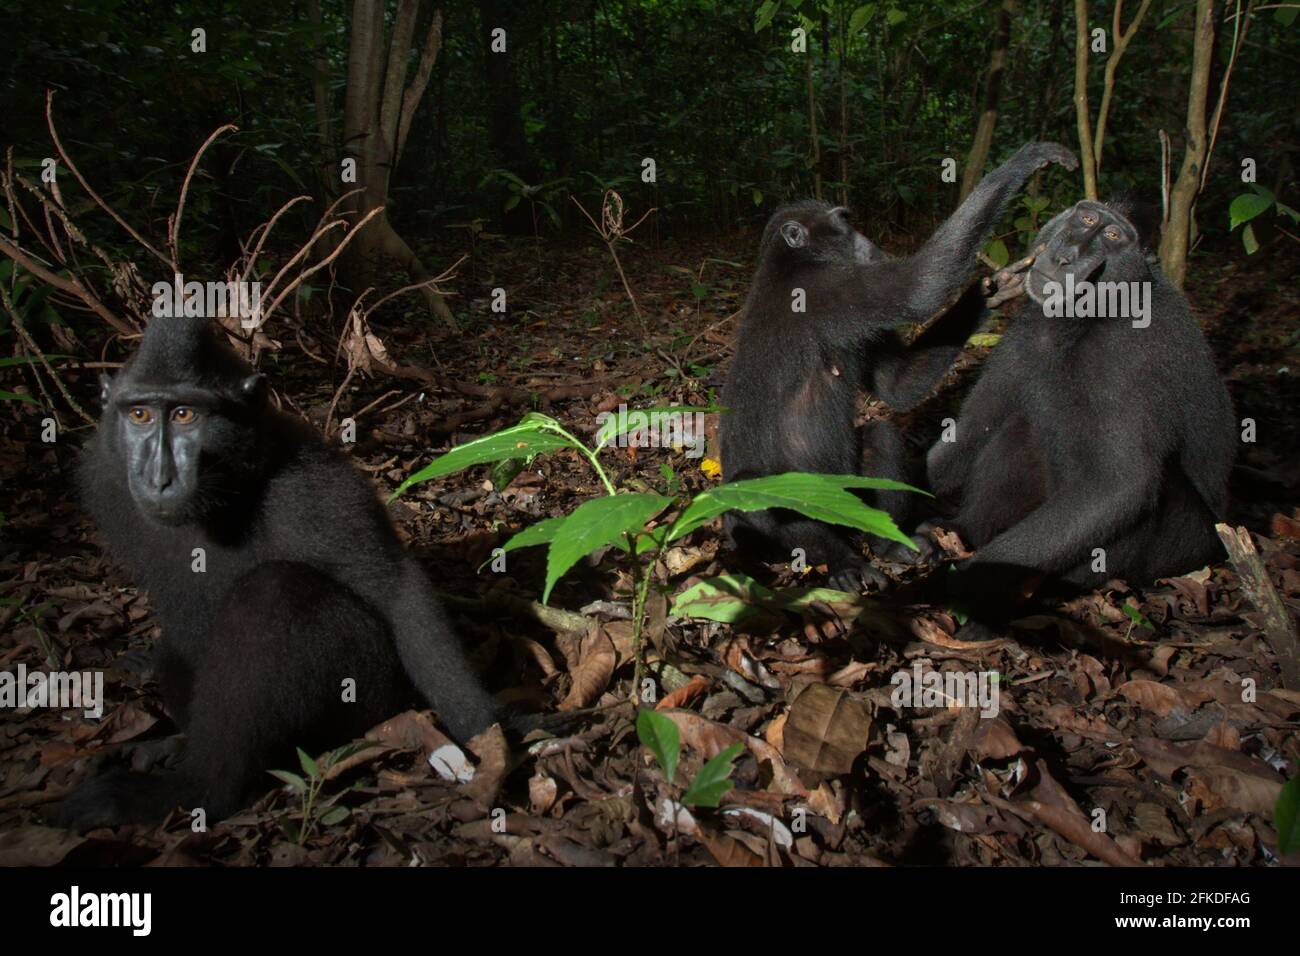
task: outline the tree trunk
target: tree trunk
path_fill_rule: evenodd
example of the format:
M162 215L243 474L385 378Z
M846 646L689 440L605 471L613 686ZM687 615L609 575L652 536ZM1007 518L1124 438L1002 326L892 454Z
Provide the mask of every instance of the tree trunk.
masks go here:
M997 14L995 33L982 110L963 174L959 201L964 200L981 178L988 157L999 112L1000 90L1008 59L1012 18L1018 14L1018 0L1003 0Z
M840 186L839 191L839 204L848 205L848 167L849 161L847 139L847 124L848 120L846 78L847 41L846 21L848 14L846 9L841 9L839 17L840 48L839 53L839 89L840 93L839 116L839 139L838 158Z
M314 106L317 126L319 162L317 172L326 197L338 196L336 157L334 148L331 116L332 108L328 87L328 62L326 56L326 46L320 0L307 0L308 18L313 27L313 43L314 49L311 75Z
M1075 0L1076 37L1075 48L1075 84L1074 97L1080 158L1084 181L1085 198L1092 200L1098 199L1096 171L1087 87L1089 48L1088 13L1087 0Z
M1202 170L1208 147L1206 109L1210 73L1213 57L1215 10L1213 0L1197 0L1195 17L1193 59L1188 99L1183 163L1170 195L1169 215L1160 243L1159 254L1163 269L1170 282L1181 289L1185 276L1186 258L1195 224L1195 204L1200 188Z
M420 0L399 0L390 41L385 40L384 22L386 3L382 0L354 0L344 117L344 152L357 161L357 182L343 184L344 190L359 189L347 204L356 221L387 202L391 172L400 159L415 111L424 92L441 47L442 10L433 13L416 72L408 84L406 78ZM417 283L430 277L414 252L394 230L385 211L371 220L344 253L344 270L355 295L376 284L379 266L391 259ZM420 290L429 309L455 332L455 320L441 295L426 286Z
M814 176L814 195L818 200L822 199L822 183L820 166L821 158L816 116L816 107L812 59L813 55L811 47L805 50L806 64L806 78L809 112L809 121L811 148L811 160Z

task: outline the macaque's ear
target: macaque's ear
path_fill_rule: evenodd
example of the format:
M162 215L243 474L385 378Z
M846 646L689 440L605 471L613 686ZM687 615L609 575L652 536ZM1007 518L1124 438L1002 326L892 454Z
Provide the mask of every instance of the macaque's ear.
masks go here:
M246 401L252 404L258 403L264 399L266 394L266 377L259 372L248 376L242 380L239 387L240 393Z
M99 378L100 384L100 400L101 406L107 406L112 384L112 378L106 373L101 373Z
M788 220L781 225L780 232L789 248L801 248L806 246L808 242L808 229L801 223L794 220Z

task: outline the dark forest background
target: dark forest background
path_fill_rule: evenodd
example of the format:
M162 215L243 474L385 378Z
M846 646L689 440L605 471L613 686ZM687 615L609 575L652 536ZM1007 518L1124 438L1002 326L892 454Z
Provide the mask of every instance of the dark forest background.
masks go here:
M660 241L688 234L727 232L762 221L781 200L818 193L853 207L861 227L887 246L906 246L953 209L960 187L939 178L941 160L954 157L964 173L988 101L990 60L1004 46L989 164L1031 139L1052 139L1078 147L1075 76L1076 8L1064 0L778 4L697 0L542 0L525 4L445 2L440 50L389 188L388 213L398 232L414 244L471 252L471 230L570 238L588 228L569 193L593 210L605 188L618 189L633 214L655 207L647 232ZM0 42L0 118L18 167L47 155L43 91L58 90L56 117L68 147L108 202L126 204L133 222L146 230L165 221L190 158L212 129L229 122L240 128L215 146L192 190L186 244L215 269L226 262L242 237L290 195L337 193L337 162L351 145L342 141L341 119L347 92L351 5L333 2L101 3L55 4L18 0ZM1258 182L1283 202L1292 201L1300 127L1295 95L1300 39L1293 6L1273 5L1256 13L1235 62L1209 178L1196 209L1203 240L1224 249L1230 202L1246 190L1237 174L1244 156L1258 162ZM1129 2L1122 27L1143 7L1144 17L1116 71L1100 177L1101 196L1126 195L1159 207L1160 129L1172 137L1174 173L1181 159L1193 60L1195 1ZM1217 30L1209 79L1210 109L1232 52L1234 4L1214 4ZM1088 83L1094 120L1104 84L1105 54L1090 54ZM1083 4L1090 28L1104 28L1112 52L1112 3ZM1077 185L1061 179L1035 223L1077 198ZM433 9L420 8L409 55L413 70ZM808 55L790 52L792 28L808 28ZM506 29L507 55L489 53L490 29ZM191 29L206 29L207 53L191 53ZM656 182L641 181L646 156L656 161ZM304 231L320 210L300 208L298 228Z

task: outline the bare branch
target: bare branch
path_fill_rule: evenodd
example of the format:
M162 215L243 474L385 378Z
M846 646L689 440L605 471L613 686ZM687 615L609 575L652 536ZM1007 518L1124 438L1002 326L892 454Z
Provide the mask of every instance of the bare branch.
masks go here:
M61 160L96 204L106 212L142 246L169 267L173 273L177 270L176 263L158 250L131 227L126 221L103 200L82 175L70 158L58 137L52 117L52 102L55 91L47 90L46 112L47 124L52 140Z
M173 272L180 272L178 246L181 220L190 182L202 156L208 147L218 136L227 131L237 131L238 127L232 124L226 124L213 132L194 155L183 182L176 211L169 223L168 240L172 255Z

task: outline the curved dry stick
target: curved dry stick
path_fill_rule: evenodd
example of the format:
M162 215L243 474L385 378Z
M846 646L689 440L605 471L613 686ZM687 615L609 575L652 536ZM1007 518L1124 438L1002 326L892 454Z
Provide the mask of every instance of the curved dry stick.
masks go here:
M436 286L437 283L446 281L454 277L456 271L462 263L468 259L469 255L464 255L439 275L401 288L381 298L372 306L362 312L362 316L367 316L377 309L386 302L406 292L426 287ZM356 305L360 304L359 297Z
M183 182L175 214L169 223L168 240L171 250L176 273L180 271L178 245L181 220L190 182L203 154L209 146L218 136L227 131L238 131L238 127L233 124L226 124L211 133L195 154L192 160Z
M56 274L29 258L21 248L0 237L0 253L4 254L43 281L52 286L74 296L82 301L93 311L115 328L129 335L138 334L136 329L110 311L77 277L66 279Z
M46 116L48 128L54 145L61 159L93 201L105 211L143 247L171 268L173 272L177 271L176 263L155 248L138 233L95 192L70 158L58 137L52 118L52 102L54 90L47 90Z
M263 311L262 320L264 324L282 300L309 276L323 268L339 256L358 232L370 219L383 212L385 207L378 206L367 214L350 230L342 238L339 244L330 254L315 265L299 274L277 297L269 308ZM294 260L300 257L314 242L305 247Z
M265 223L253 232L253 236L257 236L257 244L248 260L247 268L240 275L240 283L245 282L250 274L263 247L273 228L276 223L288 209L299 202L309 200L313 197L306 195L302 195L293 198L287 202Z

